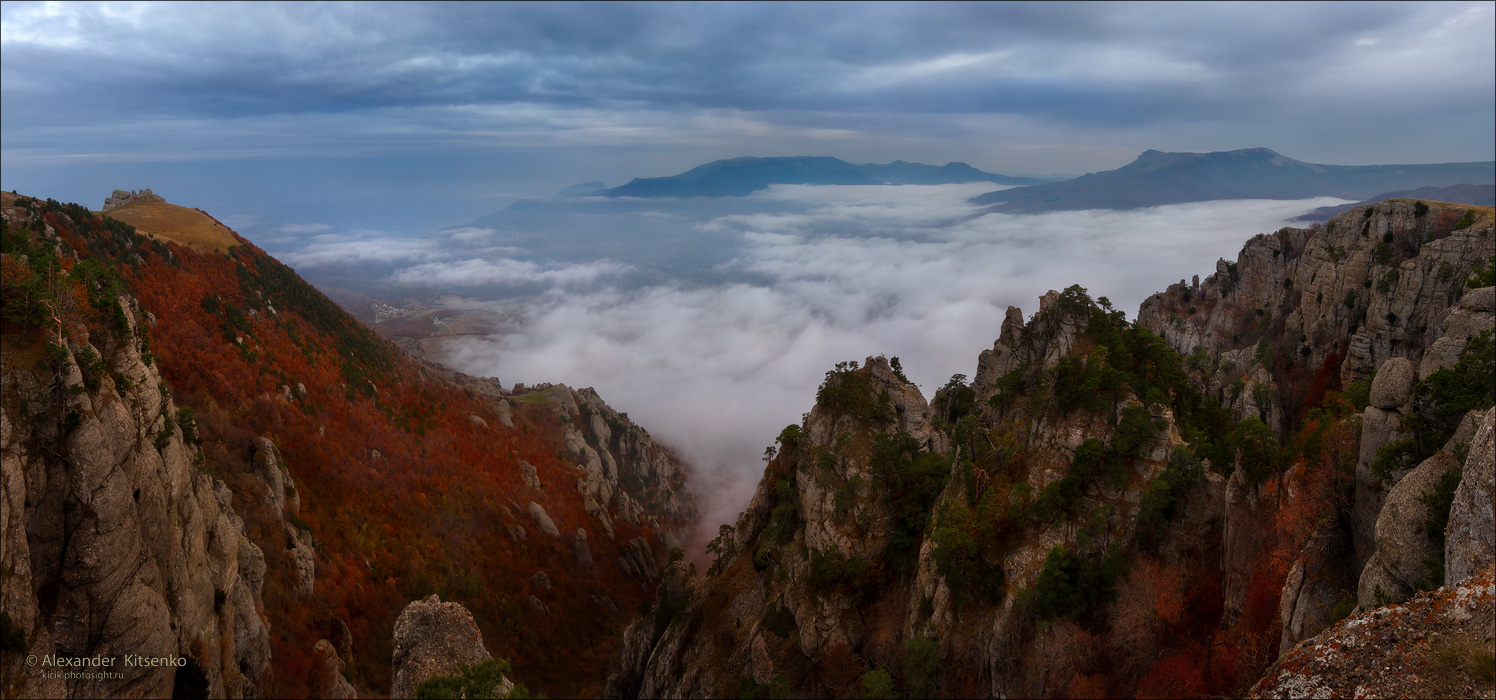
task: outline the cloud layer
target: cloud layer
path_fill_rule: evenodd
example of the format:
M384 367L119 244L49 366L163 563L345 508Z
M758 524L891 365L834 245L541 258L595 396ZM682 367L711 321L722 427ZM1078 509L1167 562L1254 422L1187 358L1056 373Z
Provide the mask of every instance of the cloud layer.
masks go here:
M1148 295L1182 278L1211 273L1217 257L1231 257L1250 236L1280 228L1288 218L1333 200L1208 202L1126 212L1084 211L1025 216L977 215L964 200L988 186L833 187L779 186L756 198L764 212L702 217L697 226L740 238L743 248L719 266L720 284L661 284L627 289L585 263L555 271L554 288L537 296L490 304L513 321L503 336L467 339L454 346L450 364L468 372L514 382L558 381L597 388L605 399L681 451L701 472L699 491L709 500L708 527L733 520L759 478L763 450L780 430L810 408L823 374L839 361L881 354L901 357L907 373L929 396L954 373L973 374L977 354L994 342L1009 304L1033 313L1043 292L1079 283L1130 312ZM587 276L593 287L579 291L565 285L570 275Z

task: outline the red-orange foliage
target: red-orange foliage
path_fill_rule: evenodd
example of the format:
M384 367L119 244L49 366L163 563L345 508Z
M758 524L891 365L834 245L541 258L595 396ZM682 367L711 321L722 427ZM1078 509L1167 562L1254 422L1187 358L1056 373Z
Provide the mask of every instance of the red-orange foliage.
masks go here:
M574 491L575 467L564 460L560 419L548 410L518 408L513 431L503 427L491 405L436 375L363 327L262 251L246 243L221 254L178 246L142 245L128 259L110 260L154 321L147 329L150 348L178 403L195 409L206 469L230 485L250 536L265 552L270 570L263 596L272 631L275 680L272 695L306 695L313 643L328 634L334 617L346 621L355 640L354 681L370 692L388 692L393 620L407 602L436 592L471 609L493 654L511 659L518 679L553 695L598 692L619 629L646 593L615 565L623 544L646 530L620 521L614 541L595 528ZM317 541L317 578L311 599L295 600L278 515L265 509L250 467L255 436L271 437L281 449L301 497L299 517ZM563 532L587 529L596 569L576 572L563 543L541 536L515 543L504 531L530 500L540 501ZM110 235L96 220L72 226L48 214L65 244L82 255L112 247L92 244ZM523 485L517 469L521 459L535 466L543 482L559 486L541 493ZM63 286L60 308L89 312L85 293ZM541 621L520 604L531 593L543 598L551 614ZM528 579L535 570L547 570L555 587L533 591ZM590 601L608 595L622 612L614 614ZM468 416L480 416L491 428L476 427Z
M1104 678L1101 674L1090 674L1088 675L1077 675L1072 678L1067 687L1065 693L1066 697L1080 699L1103 698L1111 697Z
M1206 685L1197 661L1192 654L1180 653L1164 659L1154 666L1139 684L1136 698L1191 698L1202 697L1206 691Z

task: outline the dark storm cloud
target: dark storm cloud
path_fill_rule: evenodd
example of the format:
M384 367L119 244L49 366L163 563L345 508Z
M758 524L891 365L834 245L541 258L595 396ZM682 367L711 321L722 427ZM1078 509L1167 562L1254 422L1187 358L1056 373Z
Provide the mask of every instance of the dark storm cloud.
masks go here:
M159 153L356 155L363 149L472 149L576 143L610 145L724 136L720 121L737 119L785 131L785 146L808 141L811 124L829 121L873 139L957 129L951 115L1011 115L1052 137L1098 129L1142 129L1135 139L1161 148L1181 123L1204 124L1183 132L1202 142L1247 124L1294 119L1277 130L1264 128L1258 143L1292 152L1290 137L1337 128L1361 132L1378 119L1393 129L1472 111L1490 121L1493 15L1489 4L871 4L546 4L22 5L4 6L4 116L7 156ZM1469 124L1446 140L1476 138L1470 158L1489 157L1490 134L1467 134ZM1313 102L1334 103L1337 109L1306 110Z

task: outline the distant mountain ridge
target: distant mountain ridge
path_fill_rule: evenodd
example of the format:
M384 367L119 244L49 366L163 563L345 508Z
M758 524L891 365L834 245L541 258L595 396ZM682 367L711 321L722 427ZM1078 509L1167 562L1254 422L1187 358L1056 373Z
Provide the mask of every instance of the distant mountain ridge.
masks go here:
M787 157L744 157L714 161L674 176L650 178L637 178L624 185L591 193L598 196L619 197L724 197L749 195L775 184L847 185L914 184L953 184L971 182L989 182L1013 186L1039 184L1042 180L1009 176L981 171L965 163L954 162L941 166L895 161L891 163L855 165L834 157L791 156Z
M1357 203L1318 208L1292 220L1297 221L1326 221L1340 214L1360 206L1395 198L1421 199L1460 204L1468 204L1482 206L1496 206L1496 185L1475 185L1462 184L1445 187L1425 187L1409 190L1383 193Z
M970 201L975 204L989 204L996 211L1015 213L1091 209L1124 209L1220 199L1296 199L1325 196L1362 200L1379 193L1418 188L1496 182L1496 161L1409 165L1342 166L1308 163L1289 158L1264 147L1211 153L1168 153L1149 149L1131 163L1115 170L1091 173L1069 181L1047 183L983 194Z

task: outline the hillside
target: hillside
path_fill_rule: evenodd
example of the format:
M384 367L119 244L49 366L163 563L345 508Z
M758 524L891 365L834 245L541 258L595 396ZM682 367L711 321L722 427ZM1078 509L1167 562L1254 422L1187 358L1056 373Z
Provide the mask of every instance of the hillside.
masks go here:
M240 242L228 228L204 212L160 201L141 201L110 209L107 216L133 226L137 231L159 239L178 243L199 250L223 253Z
M515 677L540 692L565 696L597 693L624 624L696 517L685 464L590 390L551 385L505 390L495 379L469 377L410 359L252 244L235 235L224 253L180 244L191 232L162 227L153 238L78 206L5 194L3 200L3 433L4 647L0 652L6 695L161 695L183 692L239 697L391 692L395 618L408 603L435 594L468 607L493 655L512 660ZM23 655L153 653L186 657L190 670L160 669L120 679L54 681L23 671Z
M964 163L950 163L942 167L898 161L887 164L854 165L835 157L745 157L710 162L675 176L651 178L637 178L623 186L591 192L595 195L613 197L727 197L749 195L775 184L848 185L909 184L949 184L969 182L990 182L1009 185L1033 184L1040 181L1029 178L1017 178L980 171Z
M608 679L612 697L1196 697L1246 694L1278 658L1349 614L1372 611L1477 573L1494 559L1488 445L1496 418L1496 370L1491 329L1496 318L1496 237L1490 210L1394 199L1343 214L1324 226L1257 236L1205 281L1182 282L1145 301L1135 324L1078 285L1045 295L1031 318L1012 307L992 348L981 353L971 379L957 374L928 401L903 376L899 357L841 363L828 372L803 422L783 428L750 506L708 546L716 559L704 573L679 563L667 571L650 613L627 628L618 673Z
M1350 166L1313 164L1295 160L1263 148L1208 153L1167 153L1148 149L1133 162L1115 170L1087 174L1076 179L988 193L974 198L972 203L992 205L994 211L1014 213L1092 209L1126 209L1221 199L1298 199L1327 196L1361 201L1378 193L1462 184L1487 184L1496 182L1496 161L1445 164Z
M1301 216L1295 217L1293 221L1312 222L1323 222L1352 209L1365 205L1395 198L1410 198L1456 204L1467 204L1487 207L1496 206L1496 185L1466 185L1462 184L1443 187L1428 187L1380 194L1361 202L1330 207L1321 207Z

